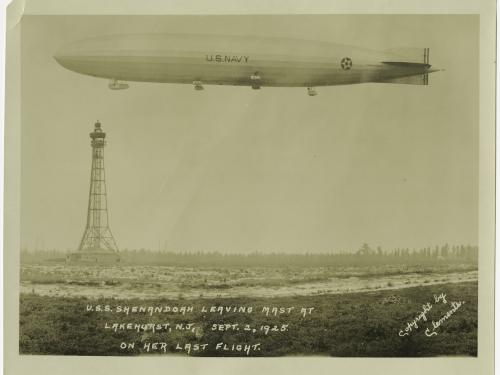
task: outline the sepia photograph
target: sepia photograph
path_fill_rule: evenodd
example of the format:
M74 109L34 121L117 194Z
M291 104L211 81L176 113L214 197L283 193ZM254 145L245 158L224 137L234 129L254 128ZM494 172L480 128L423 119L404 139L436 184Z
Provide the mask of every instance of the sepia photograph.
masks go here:
M197 356L271 356L396 357L477 356L478 243L479 17L475 15L294 15L281 16L24 16L21 29L21 214L19 354L107 356L174 355Z
M5 308L6 374L88 374L160 371L215 374L363 373L369 369L373 375L398 373L459 374L492 372L494 245L494 125L492 73L492 17L485 16L489 4L445 6L446 0L416 7L348 5L339 0L335 10L312 4L293 7L229 4L163 3L162 11L145 1L142 10L131 3L99 3L97 11L77 3L13 2L7 21L4 231Z

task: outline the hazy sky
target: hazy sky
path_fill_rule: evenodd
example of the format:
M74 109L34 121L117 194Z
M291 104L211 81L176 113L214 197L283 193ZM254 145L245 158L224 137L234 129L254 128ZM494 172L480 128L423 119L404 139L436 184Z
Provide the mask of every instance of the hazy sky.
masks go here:
M478 16L401 16L379 16L104 17L28 16L22 19L22 245L31 249L36 247L76 249L85 226L90 172L91 153L89 133L98 119L107 133L105 156L110 225L120 248L156 248L167 241L169 250L322 252L357 248L364 242L385 247L416 247L445 243L477 243L478 141ZM305 88L265 88L255 91L247 87L207 86L201 93L186 85L130 82L130 90L109 91L106 80L77 74L60 67L51 56L64 45L80 39L108 34L161 32L278 36L335 42L380 50L397 47L429 47L431 64L447 70L429 75L430 86L370 84L318 88L318 97L308 97Z

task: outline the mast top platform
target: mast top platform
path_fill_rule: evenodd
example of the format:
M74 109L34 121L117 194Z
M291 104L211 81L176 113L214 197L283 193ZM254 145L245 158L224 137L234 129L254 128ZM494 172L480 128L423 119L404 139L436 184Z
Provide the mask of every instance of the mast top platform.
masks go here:
M101 126L101 124L98 120L95 124L95 126L94 131L89 134L89 135L92 140L99 139L104 139L106 135L106 133L102 131Z

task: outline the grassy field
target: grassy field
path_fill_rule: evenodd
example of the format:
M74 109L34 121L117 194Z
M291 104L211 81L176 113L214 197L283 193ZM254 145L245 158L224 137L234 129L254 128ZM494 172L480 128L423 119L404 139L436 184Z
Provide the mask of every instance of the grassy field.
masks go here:
M328 295L264 298L200 298L193 300L176 300L166 299L144 300L104 298L98 299L41 296L34 294L22 294L20 298L20 337L19 348L21 354L108 355L187 354L186 343L192 346L189 355L202 356L262 356L319 355L345 357L412 357L435 356L477 356L477 282L460 283L423 286L402 289ZM105 329L105 324L122 323L168 323L173 327L177 324L196 323L191 330L152 331L117 330ZM194 311L185 314L163 313L132 313L128 315L117 312L117 306L192 306ZM428 338L423 331L448 312L452 300L466 302L436 329L437 335ZM407 336L400 337L398 333L422 311L422 305L430 302L434 305L427 315L428 322L421 321ZM202 312L203 307L252 306L252 312ZM221 350L221 342L229 348L234 344L258 345L258 351ZM263 314L263 307L295 307L291 314ZM167 343L163 350L146 352L145 345L156 342ZM219 330L211 330L216 324L238 324L237 329ZM96 305L109 306L110 312L87 311L87 305L95 309ZM448 303L434 303L434 296L445 292ZM300 312L302 307L314 307L313 312L304 317ZM120 349L121 342L135 343L134 348ZM260 326L278 327L278 331L267 331ZM194 350L194 344L205 345L204 350ZM281 332L282 325L288 325Z
M25 265L21 267L21 292L50 297L77 297L125 299L192 298L284 297L298 295L338 294L376 290L395 289L435 284L459 283L477 280L477 266L472 264L439 262L431 265L398 265L392 264L351 267L300 267L296 266L239 268L235 267L180 267L113 265L77 265L53 264Z

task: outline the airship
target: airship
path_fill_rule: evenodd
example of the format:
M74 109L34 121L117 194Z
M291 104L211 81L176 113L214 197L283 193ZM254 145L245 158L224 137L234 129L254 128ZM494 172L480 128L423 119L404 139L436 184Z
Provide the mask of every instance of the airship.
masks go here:
M265 87L305 87L309 96L316 96L316 87L368 83L379 83L429 85L428 74L440 70L432 68L429 62L429 48L406 47L377 51L323 41L302 40L286 38L215 35L170 34L138 34L134 35L109 35L77 41L64 47L53 56L62 67L78 73L109 80L109 89L120 90L130 87L128 82L154 82L193 85L195 90L203 90L205 85L248 86L255 90Z

